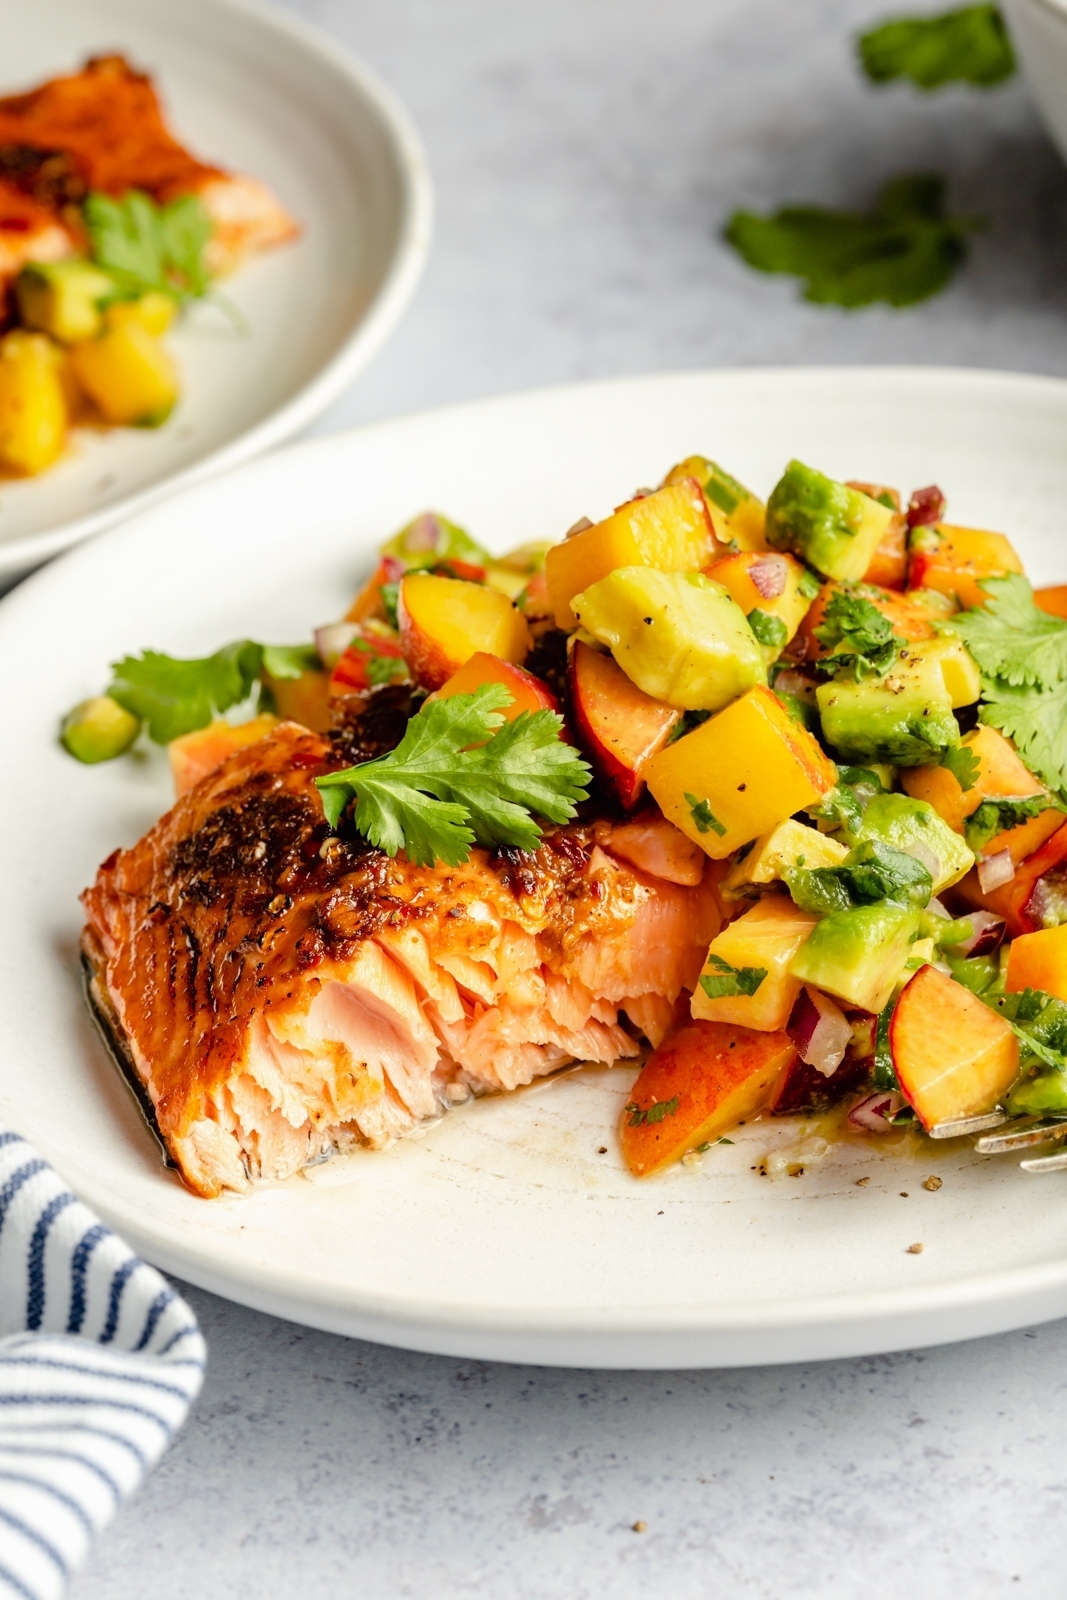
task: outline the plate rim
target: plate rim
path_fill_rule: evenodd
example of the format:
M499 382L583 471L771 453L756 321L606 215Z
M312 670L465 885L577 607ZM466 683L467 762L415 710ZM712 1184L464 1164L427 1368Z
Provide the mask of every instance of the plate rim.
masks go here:
M580 1307L546 1313L433 1301L409 1302L395 1295L303 1284L298 1275L250 1262L221 1265L181 1242L175 1225L146 1224L110 1208L106 1192L88 1185L87 1200L161 1268L243 1304L310 1325L421 1350L569 1366L714 1366L834 1358L976 1337L1067 1314L1067 1257L908 1288L866 1290L790 1300L788 1306L749 1300L720 1307L658 1304L654 1311ZM679 384L809 383L827 380L873 384L893 379L932 387L960 382L1007 394L1043 391L1067 404L1067 378L988 368L867 364L852 366L753 366L646 373L551 385L425 409L290 444L286 449L167 498L182 501L225 491L245 474L297 471L328 453L344 454L354 439L368 439L416 425L565 396ZM70 552L0 601L0 630L24 601L31 604L71 567L94 560L97 544ZM133 538L154 512L149 507L104 534L100 546ZM810 1341L832 1329L836 1347L812 1349ZM784 1353L779 1341L791 1329L796 1335L795 1353Z
M327 69L344 77L374 111L395 158L399 177L400 222L394 254L378 290L360 320L319 371L280 407L243 433L194 462L98 510L53 527L0 544L0 582L15 580L74 546L213 476L233 469L283 443L312 423L347 387L380 350L406 311L426 267L434 226L434 193L427 152L414 120L395 91L353 51L301 17L259 0L200 0L204 4L243 17L248 24L288 40Z

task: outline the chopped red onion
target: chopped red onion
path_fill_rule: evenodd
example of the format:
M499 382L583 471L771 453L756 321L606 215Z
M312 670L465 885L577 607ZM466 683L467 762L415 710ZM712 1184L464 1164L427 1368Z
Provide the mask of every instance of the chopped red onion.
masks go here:
M933 525L942 519L946 505L945 496L935 484L931 486L913 491L906 514L907 521L909 528Z
M994 855L979 862L977 871L980 888L983 893L987 893L1012 881L1015 875L1015 866L1009 849L1005 848Z
M567 531L563 538L569 539L583 532L594 525L589 517L583 516L576 521Z
M1005 921L989 911L968 912L966 919L972 926L972 935L952 947L953 953L966 956L990 955L998 949L1005 935Z
M903 1107L905 1103L902 1096L896 1091L880 1091L868 1095L854 1105L849 1114L849 1122L857 1128L880 1134L892 1132L892 1119Z
M774 681L775 690L782 693L789 693L801 698L812 693L816 687L816 680L804 673L790 668L778 673Z
M779 597L785 590L788 576L788 566L783 556L779 554L770 554L762 557L749 567L749 576L762 597L769 600Z
M852 1039L852 1026L836 1004L818 991L805 987L801 991L790 1018L787 1030L802 1060L828 1078L838 1069Z
M431 512L427 512L415 519L408 527L404 536L404 548L411 554L425 553L437 550L441 531L441 525L437 516Z
M358 624L342 621L322 626L314 630L315 646L326 669L331 671L360 630Z

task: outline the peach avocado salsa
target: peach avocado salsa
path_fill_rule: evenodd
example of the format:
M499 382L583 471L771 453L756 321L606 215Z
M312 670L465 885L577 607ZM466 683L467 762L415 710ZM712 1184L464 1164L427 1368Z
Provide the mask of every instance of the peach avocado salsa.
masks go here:
M515 896L545 850L571 851L586 891L592 850L631 864L634 905L672 883L714 904L692 963L638 1007L615 995L620 1024L646 1055L621 1114L621 1148L634 1175L650 1176L758 1115L816 1114L838 1105L853 1133L877 1135L907 1122L940 1136L982 1116L1067 1118L1067 587L1033 592L1005 535L950 523L942 491L839 481L794 460L764 502L713 461L694 455L595 523L584 516L561 541L494 556L445 516L427 512L392 537L344 617L295 647L241 640L197 661L148 652L116 662L107 692L74 709L62 727L65 748L86 763L121 755L142 733L167 746L178 795L189 794L289 723L337 740L345 753L313 779L328 833L384 857L448 875L476 854L493 870L503 860Z

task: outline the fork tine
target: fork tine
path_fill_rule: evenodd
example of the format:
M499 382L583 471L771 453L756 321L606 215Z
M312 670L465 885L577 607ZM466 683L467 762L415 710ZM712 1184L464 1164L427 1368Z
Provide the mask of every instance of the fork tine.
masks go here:
M927 1130L929 1138L944 1139L960 1137L980 1132L986 1129L997 1127L1010 1120L1006 1113L998 1111L976 1116L961 1118L943 1122L932 1126Z
M1019 1164L1023 1171L1039 1174L1063 1170L1067 1169L1067 1151L1061 1151L1051 1155L1022 1160Z
M988 1135L977 1140L975 1147L976 1153L994 1155L1045 1143L1054 1142L1067 1137L1067 1121L1060 1120L1054 1123L1044 1122L1013 1132Z

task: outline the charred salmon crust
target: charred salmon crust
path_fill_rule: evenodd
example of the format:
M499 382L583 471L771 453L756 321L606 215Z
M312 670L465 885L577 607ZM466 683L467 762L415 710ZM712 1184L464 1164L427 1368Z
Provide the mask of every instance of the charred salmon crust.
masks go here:
M150 1101L165 1146L191 1190L208 1197L264 1179L283 1179L334 1151L386 1145L469 1096L513 1089L574 1060L609 1062L638 1053L636 1030L655 1038L667 1027L678 993L694 984L721 917L713 885L668 882L612 854L610 822L550 830L537 852L475 850L463 866L423 868L327 830L314 778L342 763L335 742L285 722L259 743L238 751L188 793L131 849L114 852L82 897L87 919L83 943L101 1010Z

